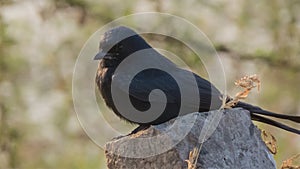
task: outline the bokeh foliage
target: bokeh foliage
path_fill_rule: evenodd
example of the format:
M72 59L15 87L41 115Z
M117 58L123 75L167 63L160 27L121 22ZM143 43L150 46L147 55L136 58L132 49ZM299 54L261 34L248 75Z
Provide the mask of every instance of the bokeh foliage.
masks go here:
M170 13L187 19L200 28L211 40L219 52L225 68L230 94L234 94L239 90L233 86L233 81L245 75L257 73L260 77L262 82L262 89L260 93L253 92L247 101L276 112L289 114L300 115L300 46L300 1L296 0L253 1L249 0L236 1L164 1L160 0L126 1L126 3L115 0L92 1L76 0L44 0L40 1L28 0L22 1L0 0L0 9L0 168L43 168L98 168L105 167L103 151L92 143L80 127L73 109L71 87L73 67L80 49L91 34L105 24L119 17L137 12L153 11ZM193 69L202 75L207 76L200 63L196 61L195 56L181 44L169 38L158 38L154 36L146 36L147 40L154 46L169 50L182 58ZM278 140L279 152L275 157L278 165L284 160L295 154L300 152L300 137L275 128L259 124L260 127L272 132ZM110 116L111 112L107 112L106 116Z

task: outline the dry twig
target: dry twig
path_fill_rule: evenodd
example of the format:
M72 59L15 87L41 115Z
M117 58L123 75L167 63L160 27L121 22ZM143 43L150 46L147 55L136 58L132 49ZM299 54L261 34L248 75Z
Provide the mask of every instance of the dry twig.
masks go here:
M271 133L264 130L261 130L261 135L262 139L265 143L267 147L272 154L276 154L277 152L277 143L276 139Z
M238 79L235 83L235 85L243 88L244 90L240 92L237 93L234 98L227 102L227 97L225 96L222 97L224 98L221 98L223 102L222 104L222 108L231 108L238 103L240 99L246 99L252 89L256 87L257 87L259 92L260 88L260 83L261 83L258 76L256 74L249 76L245 76L239 80Z
M191 152L190 150L189 157L189 159L188 160L184 160L188 163L188 169L196 169L197 161L198 156L200 152L198 148L194 148Z
M297 158L299 163L300 159L300 154L298 154L284 161L283 162L281 166L281 169L300 169L300 165L293 165L293 160L294 162Z

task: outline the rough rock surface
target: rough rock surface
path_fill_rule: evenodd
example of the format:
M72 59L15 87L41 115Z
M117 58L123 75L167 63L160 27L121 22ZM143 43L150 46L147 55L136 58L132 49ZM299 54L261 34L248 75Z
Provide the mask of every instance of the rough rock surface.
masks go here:
M113 169L126 168L131 169L152 168L171 169L171 168L178 169L183 168L187 169L187 163L185 160L189 159L189 154L194 148L199 146L202 139L207 138L202 145L196 168L209 169L223 168L234 169L251 169L255 168L272 169L276 168L273 157L266 147L260 136L260 132L252 122L248 111L238 108L224 111L213 111L202 113L195 113L189 114L159 125L153 126L145 130L129 136L124 136L116 138L106 144L105 151L108 168ZM218 112L220 116L215 116ZM214 119L215 121L210 120L208 119Z

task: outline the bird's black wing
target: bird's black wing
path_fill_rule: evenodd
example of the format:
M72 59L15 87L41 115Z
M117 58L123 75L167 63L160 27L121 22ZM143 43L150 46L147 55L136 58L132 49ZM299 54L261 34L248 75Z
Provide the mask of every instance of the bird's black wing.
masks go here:
M121 74L115 74L113 77L113 81L115 81L116 86L118 90L127 93L129 96L142 101L149 101L149 95L152 90L157 89L161 90L165 95L167 99L167 103L181 104L187 107L194 108L198 108L201 110L209 110L211 105L211 98L218 98L218 105L220 105L220 92L210 83L208 81L189 71L182 69L176 67L169 72L165 72L157 69L147 69L139 73L133 77L131 77ZM160 98L162 93L157 92L152 92L151 95L155 98ZM125 83L130 81L129 89L127 84ZM160 102L162 99L152 100L155 101Z

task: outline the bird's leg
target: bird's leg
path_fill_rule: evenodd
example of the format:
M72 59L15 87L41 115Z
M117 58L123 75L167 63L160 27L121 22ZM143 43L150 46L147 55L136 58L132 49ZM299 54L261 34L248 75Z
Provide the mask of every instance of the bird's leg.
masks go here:
M136 128L130 133L128 135L136 134L137 132L148 129L150 126L151 125L140 125Z

